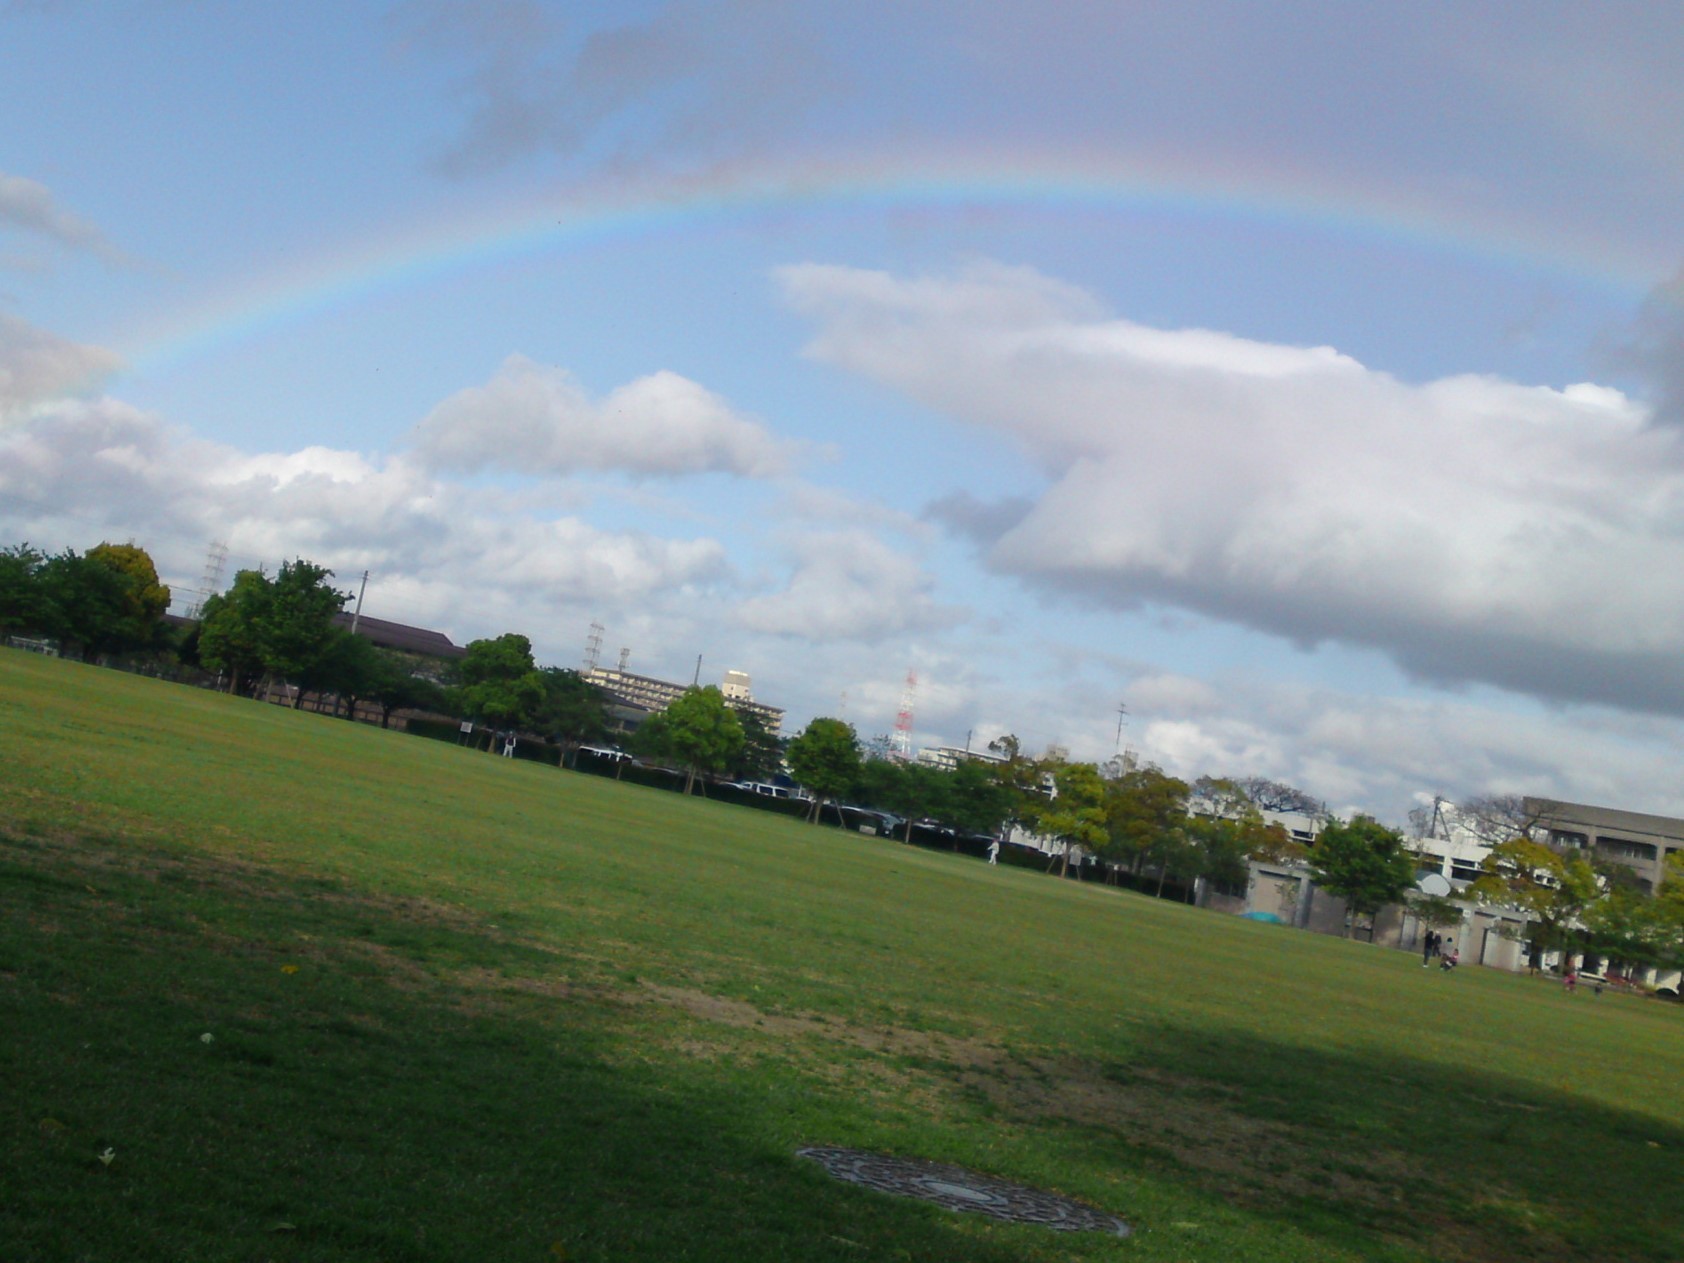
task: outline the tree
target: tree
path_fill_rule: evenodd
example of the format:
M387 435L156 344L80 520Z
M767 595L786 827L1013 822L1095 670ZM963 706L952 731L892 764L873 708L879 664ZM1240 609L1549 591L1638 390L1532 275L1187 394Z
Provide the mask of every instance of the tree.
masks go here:
M1345 929L1348 938L1362 915L1373 917L1385 905L1397 902L1415 885L1415 864L1400 834L1370 817L1358 815L1347 823L1332 823L1321 831L1308 859L1316 885L1345 899L1349 915Z
M997 836L1011 815L1012 797L1001 785L990 764L985 759L963 758L947 777L945 814L949 823L962 832Z
M1627 885L1613 888L1589 905L1582 917L1584 946L1595 953L1626 965L1653 966L1664 963L1670 958L1671 936L1665 904L1642 889Z
M808 818L816 824L823 801L841 798L856 783L861 763L861 754L858 739L852 726L837 718L819 717L809 722L805 729L790 741L785 757L795 777L814 797Z
M262 627L272 596L272 585L260 570L238 571L229 592L214 595L207 599L201 613L197 656L204 667L228 674L230 693L247 693L264 667Z
M577 671L565 668L548 667L539 671L545 697L534 722L538 729L555 737L566 748L604 739L610 729L602 690L588 681Z
M159 645L163 626L162 621L171 600L171 589L160 581L153 560L145 550L130 544L114 544L103 542L86 553L86 557L123 577L122 619L116 631L123 648L150 648Z
M1496 846L1515 839L1536 840L1536 836L1559 808L1553 801L1509 794L1481 796L1467 799L1455 807L1456 822L1487 846Z
M457 675L460 685L458 700L464 714L476 720L518 727L537 714L545 699L545 685L533 661L530 639L518 633L505 633L497 638L471 641L457 667Z
M1666 873L1656 893L1655 903L1657 920L1659 925L1657 953L1662 963L1678 968L1684 968L1684 851L1674 851L1666 858Z
M988 749L999 757L999 761L993 764L991 770L1008 806L1004 823L1035 831L1037 822L1049 799L1048 766L1024 756L1018 737L1008 733L990 741Z
M46 594L41 582L41 571L47 558L25 542L0 549L0 637L22 632L43 632L48 630L51 616Z
M892 795L883 805L904 817L904 839L910 843L913 825L922 820L936 820L956 832L959 826L952 819L951 772L921 763L908 763L890 763L896 770ZM880 764L888 761L878 760L872 762ZM958 845L955 835L954 849Z
M1529 962L1534 970L1540 967L1543 952L1569 947L1572 926L1590 903L1600 895L1601 886L1590 863L1581 856L1563 854L1527 836L1515 836L1493 846L1482 861L1482 873L1464 892L1466 896L1482 903L1513 906L1527 915L1530 944Z
M687 767L685 794L692 792L698 773L716 773L724 770L740 752L744 741L742 727L736 713L726 703L721 690L716 685L689 688L666 707L664 712L669 743Z
M1265 825L1255 816L1238 820L1215 818L1188 818L1185 833L1197 851L1194 875L1229 886L1244 887L1249 875L1249 860L1257 844L1257 836L1280 827Z
M317 683L330 654L335 652L335 637L344 634L333 622L352 594L332 589L326 582L334 576L332 571L301 558L282 564L270 588L270 599L259 620L258 640L267 672L298 684L293 706L299 706L308 685Z
M399 709L424 709L441 710L445 705L444 690L431 679L413 673L410 661L399 654L386 650L377 650L372 680L366 687L366 696L381 707L381 728L387 728L392 714Z
M381 652L368 639L337 626L319 657L297 680L301 696L304 690L336 694L335 714L341 701L345 703L346 719L354 719L357 701L371 694L376 685L381 668Z
M1096 853L1107 839L1105 784L1094 764L1058 762L1051 769L1055 793L1045 807L1040 810L1037 823L1039 831L1061 842L1060 876L1067 875L1071 850L1075 845Z
M1182 829L1186 824L1190 788L1186 782L1166 774L1152 764L1130 770L1105 784L1106 839L1103 852L1114 860L1127 863L1132 873L1138 873L1142 864L1168 835Z
M131 583L124 574L92 557L69 549L46 560L40 568L39 578L48 624L42 629L60 641L61 651L72 648L78 657L90 662L101 653L116 652L129 646L135 627L129 616L128 596Z
M779 773L784 759L784 743L772 731L758 712L738 708L736 712L743 731L744 743L733 767L739 779L749 781L767 781Z
M1297 813L1322 819L1327 814L1323 803L1308 793L1286 783L1262 777L1243 777L1232 782L1252 805L1261 810L1285 813Z

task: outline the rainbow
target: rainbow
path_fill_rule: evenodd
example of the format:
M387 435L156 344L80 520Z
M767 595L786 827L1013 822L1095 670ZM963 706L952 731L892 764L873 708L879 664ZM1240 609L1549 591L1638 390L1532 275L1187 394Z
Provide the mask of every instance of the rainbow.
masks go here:
M740 164L686 180L632 187L572 189L450 220L398 227L290 267L244 278L236 286L117 338L117 349L132 373L166 370L307 317L450 274L548 252L583 250L594 244L643 235L705 231L713 227L791 215L870 216L896 212L1018 208L1057 214L1156 213L1193 219L1248 221L1394 246L1591 287L1628 302L1646 292L1668 267L1658 258L1610 249L1609 243L1474 219L1391 191L1352 192L1300 171L1213 169L1161 157L1120 161L1115 154L1079 151L1025 155L981 151L932 159L929 154L878 150L867 155L782 166L772 162Z

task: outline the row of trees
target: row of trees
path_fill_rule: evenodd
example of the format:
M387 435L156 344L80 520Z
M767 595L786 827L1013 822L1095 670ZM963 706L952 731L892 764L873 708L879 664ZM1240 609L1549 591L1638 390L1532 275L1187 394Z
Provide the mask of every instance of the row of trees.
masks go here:
M953 770L863 756L857 735L842 719L820 717L784 744L753 713L734 710L712 686L692 689L642 725L631 743L639 754L686 768L686 791L704 774L766 779L786 765L814 796L813 819L825 801L846 800L894 813L908 822L933 819L961 833L996 834L1012 823L1056 841L1061 874L1078 846L1117 871L1191 891L1199 878L1238 886L1251 859L1306 860L1319 886L1347 900L1351 926L1411 893L1418 862L1402 835L1367 817L1325 825L1311 853L1261 817L1263 809L1325 815L1319 802L1291 786L1260 778L1179 780L1152 766L1103 773L1096 764L1026 756L1012 735L990 745L998 761L966 760ZM251 692L276 680L289 684L299 705L307 693L330 696L351 716L359 700L377 704L386 723L396 708L423 708L499 727L545 734L567 744L603 739L609 730L604 696L574 670L537 667L528 638L515 632L472 642L454 667L379 649L338 621L351 594L332 587L332 571L301 558L282 564L275 576L243 569L227 592L209 598L197 625L173 642L164 618L171 597L144 548L103 542L81 555L72 550L49 556L25 544L0 548L0 635L42 636L81 658L174 653L185 663L220 673L231 691ZM1534 966L1547 951L1583 950L1637 965L1684 964L1684 858L1674 855L1669 877L1652 893L1626 869L1539 841L1549 804L1502 796L1459 805L1456 818L1492 848L1466 897L1523 910ZM1448 922L1459 913L1416 898L1422 917Z
M81 555L71 550L49 557L25 543L0 549L0 635L36 637L57 643L61 653L91 661L102 658L163 658L212 673L231 691L251 695L278 682L292 688L295 707L311 694L332 698L333 708L353 716L359 701L378 705L384 725L399 708L417 708L576 741L601 738L608 730L603 696L573 671L535 666L528 638L513 633L472 643L460 663L448 664L382 649L345 627L340 617L351 595L332 586L333 571L302 558L284 562L272 576L259 569L240 570L229 589L206 600L197 622L175 633L164 618L171 598L148 552L131 544L102 543Z
M0 549L0 636L34 636L58 642L63 653L90 661L105 656L147 652L163 648L169 638L163 619L170 600L170 589L161 583L149 554L133 545L103 542L81 555L70 549L49 557L25 543Z

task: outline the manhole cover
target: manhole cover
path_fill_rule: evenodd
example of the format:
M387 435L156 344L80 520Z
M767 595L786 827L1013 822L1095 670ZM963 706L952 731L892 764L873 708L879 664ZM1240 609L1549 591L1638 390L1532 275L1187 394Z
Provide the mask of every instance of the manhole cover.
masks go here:
M1032 1223L1067 1231L1097 1231L1125 1237L1131 1231L1122 1220L1069 1198L996 1178L956 1166L840 1148L816 1147L799 1150L797 1155L819 1162L832 1176L891 1194L928 1200L951 1210L979 1213L1006 1221Z

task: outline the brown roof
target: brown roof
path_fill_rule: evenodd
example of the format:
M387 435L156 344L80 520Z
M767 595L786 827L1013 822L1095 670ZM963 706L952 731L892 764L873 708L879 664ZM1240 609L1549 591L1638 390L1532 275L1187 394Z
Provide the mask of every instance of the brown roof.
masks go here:
M464 655L465 649L456 645L443 633L362 615L356 622L356 632L379 647L440 658L458 658ZM335 624L348 629L352 626L352 615L340 612L335 618Z

